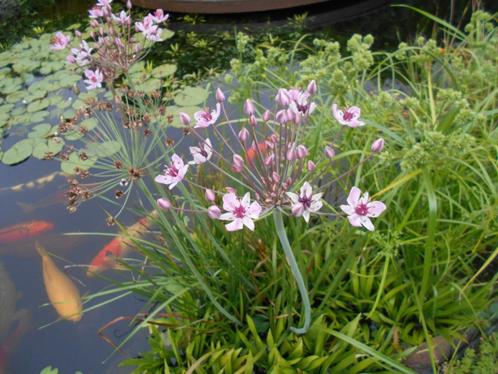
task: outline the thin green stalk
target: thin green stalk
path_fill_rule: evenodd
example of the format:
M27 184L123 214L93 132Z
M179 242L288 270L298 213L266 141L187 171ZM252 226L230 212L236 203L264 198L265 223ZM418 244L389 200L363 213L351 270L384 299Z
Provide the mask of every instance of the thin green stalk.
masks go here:
M291 327L291 331L299 335L305 334L308 330L311 323L311 307L308 292L294 255L286 234L281 211L276 208L273 212L273 216L276 230L287 260L291 268L291 271L299 289L304 308L304 322L303 327L299 328Z

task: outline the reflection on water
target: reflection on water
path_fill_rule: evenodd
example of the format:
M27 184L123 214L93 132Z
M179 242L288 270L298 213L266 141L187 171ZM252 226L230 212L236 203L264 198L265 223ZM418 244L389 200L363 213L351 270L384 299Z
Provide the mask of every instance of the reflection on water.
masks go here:
M109 236L63 236L68 232L116 232L118 228L106 226L104 213L96 201L82 206L76 215L69 214L59 200L52 198L61 194L61 186L66 183L63 177L52 178L50 182L26 188L11 189L6 187L22 184L53 173L59 167L57 162L30 160L20 166L12 167L0 165L0 204L2 213L0 217L0 263L0 308L0 373L3 373L1 368L8 358L9 369L5 373L37 373L48 365L59 368L61 373L72 373L77 370L87 373L126 372L130 369L117 369L116 365L124 356L115 354L106 364L102 364L112 351L112 347L97 335L98 330L108 322L120 316L131 316L140 311L142 301L132 296L85 314L79 322L60 321L44 328L39 328L58 320L58 314L50 304L45 290L41 262L35 248L35 240L39 242L53 255L52 259L57 267L62 270L68 265L89 264L92 259L110 240ZM87 267L70 266L64 271L83 295L99 291L108 284L97 277L89 278L85 274ZM130 329L125 321L108 329L106 333L114 341L121 339ZM146 347L144 337L139 337L124 348L131 355ZM19 207L19 202L39 208L26 213ZM28 315L32 314L31 323Z

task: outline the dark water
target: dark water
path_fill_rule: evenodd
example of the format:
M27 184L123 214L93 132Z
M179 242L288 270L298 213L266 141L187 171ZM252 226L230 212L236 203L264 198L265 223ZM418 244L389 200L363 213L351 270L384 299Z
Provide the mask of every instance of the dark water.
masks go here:
M7 244L0 244L0 259L12 279L19 294L17 309L28 309L32 315L30 326L10 357L9 374L26 374L37 373L46 366L51 365L59 368L61 373L72 373L77 370L87 373L111 373L128 372L129 369L117 369L115 364L125 357L117 353L104 364L101 363L112 353L112 348L96 334L100 328L117 317L136 314L142 306L142 301L132 296L85 314L79 323L61 321L44 328L40 328L56 320L58 315L50 305L42 307L48 301L43 282L40 258L34 249L34 239ZM0 191L0 228L33 220L46 220L55 224L55 229L37 239L52 253L67 261L55 260L61 269L65 265L86 265L111 238L100 236L62 236L69 232L115 232L116 228L108 227L105 222L105 214L96 200L83 205L76 214L67 214L63 200L57 201L65 186L65 178L59 176L51 183L39 189L26 189L20 192ZM210 16L200 25L174 23L173 16L172 28L209 33L214 30L229 29L235 25L254 30L264 24L274 28L286 23L286 19L294 14L309 11L308 28L322 30L329 28L337 34L348 36L355 32L365 33L370 32L380 36L381 44L394 45L399 39L400 34L413 34L414 28L410 28L406 22L407 10L402 11L403 17L399 16L400 12L389 7L390 1L355 1L343 8L336 2L307 9L241 16ZM58 162L30 160L20 165L10 168L0 163L0 188L28 182L58 170ZM104 280L86 278L84 267L75 266L67 268L67 274L74 278L82 295L96 292L107 286ZM84 13L90 1L61 1L46 15L56 17L69 13ZM106 332L109 337L118 342L130 329L125 322L111 327ZM135 355L139 350L147 347L143 335L125 347L129 355ZM449 2L430 2L412 1L412 5L444 8ZM133 224L133 217L124 217L124 224ZM29 212L22 211L20 204L35 209ZM422 21L416 17L416 24Z

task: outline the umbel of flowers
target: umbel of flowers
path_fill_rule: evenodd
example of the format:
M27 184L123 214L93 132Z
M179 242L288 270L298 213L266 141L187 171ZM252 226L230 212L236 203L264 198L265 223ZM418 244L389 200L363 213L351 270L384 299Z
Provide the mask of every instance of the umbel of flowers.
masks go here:
M127 1L126 5L127 11L123 10L118 13L113 13L111 6L112 0L99 0L89 11L89 40L84 40L81 31L75 31L75 38L80 39L79 47L72 48L66 59L68 63L73 64L84 69L86 89L92 89L101 87L103 82L111 83L120 75L127 72L134 63L143 59L152 44L161 40L162 30L160 26L168 20L169 15L164 13L162 9L158 9L153 13L149 14L139 21L132 22L130 12L132 6L131 1ZM65 35L61 32L57 32L52 41L51 49L56 50L64 50L70 42L70 37Z
M223 221L227 230L232 232L245 229L254 230L257 221L272 215L276 232L300 292L304 309L303 325L299 328L292 328L293 333L304 334L311 324L311 309L307 289L288 240L283 220L283 215L301 218L308 223L313 215L336 215L334 211L323 212L323 192L333 183L327 183L318 188L318 180L321 176L317 166L335 158L334 144L326 146L319 158L312 159L304 141L309 130L309 118L318 107L313 98L317 91L316 81L311 81L305 90L280 88L276 94L274 108L258 110L252 99L247 99L244 104L245 119L231 120L227 117L225 107L225 95L219 88L216 92L216 106L195 113L193 120L187 113L180 113L180 120L187 128L193 139L188 161L178 154L171 155L162 174L154 179L172 190L180 183L189 183L191 189L201 189L206 200L191 209L205 212L211 219ZM362 193L358 187L352 186L346 203L339 208L346 214L351 225L373 231L374 227L371 219L379 216L387 207L380 201L371 201L367 192ZM224 176L231 183L218 191L189 179L189 169L205 165ZM339 109L335 103L330 113L342 127L351 129L366 125L360 120L361 108L355 107ZM176 207L165 197L158 199L158 206L163 209L186 209ZM384 141L381 137L371 145L372 153L380 152L384 146Z

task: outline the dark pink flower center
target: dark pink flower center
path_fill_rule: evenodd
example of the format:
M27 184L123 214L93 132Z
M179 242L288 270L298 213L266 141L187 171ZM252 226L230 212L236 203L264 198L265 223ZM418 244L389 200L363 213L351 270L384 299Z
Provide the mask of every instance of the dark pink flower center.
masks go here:
M361 203L357 205L355 209L355 213L361 216L366 216L368 213L368 209L367 204L366 204Z
M351 112L346 110L343 115L343 119L346 121L351 121L353 118L354 114Z
M306 208L309 208L311 206L312 200L312 199L305 196L300 196L298 201Z
M173 177L177 177L179 173L179 170L174 166L170 166L172 167L168 168L167 173L169 176Z
M210 121L212 120L212 116L211 115L208 111L204 111L201 115L204 120L206 121Z
M233 215L237 218L241 218L245 217L246 210L245 209L242 205L240 205L233 210Z
M296 106L299 112L305 114L308 112L309 106L308 104L298 104L300 103L296 104Z

